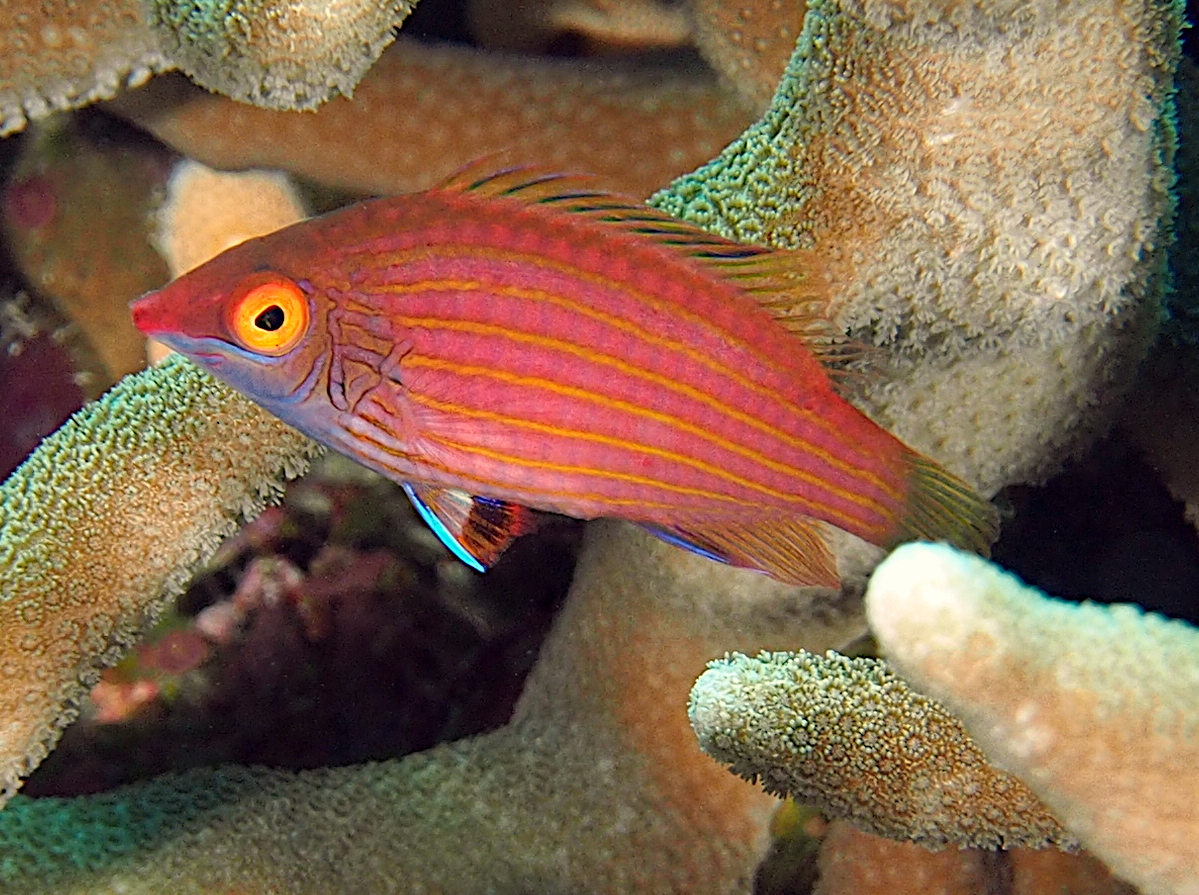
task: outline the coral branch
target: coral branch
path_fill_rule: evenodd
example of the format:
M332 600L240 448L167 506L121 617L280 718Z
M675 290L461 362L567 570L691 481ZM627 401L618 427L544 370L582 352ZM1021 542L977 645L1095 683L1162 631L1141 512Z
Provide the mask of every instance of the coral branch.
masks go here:
M737 239L783 246L820 246L837 285L837 321L862 339L886 347L867 397L870 412L906 442L932 455L985 491L1045 475L1108 421L1092 409L1102 401L1111 407L1128 384L1158 325L1170 228L1173 139L1169 101L1183 5L1174 2L1105 0L1050 6L1034 2L974 3L813 0L793 58L769 112L720 156L652 201L661 208Z
M772 111L725 155L658 198L660 204L736 237L785 245L819 240L834 271L842 323L879 345L888 368L872 381L872 411L900 435L988 488L1045 472L1101 424L1095 406L1116 396L1156 326L1170 213L1168 100L1182 4L1139 0L1085 0L1080 3L815 0ZM0 816L0 871L19 876L5 891L47 891L78 854L100 855L74 881L78 888L184 892L236 881L240 891L556 891L743 892L762 845L770 800L699 753L680 710L687 687L705 659L726 649L769 649L787 621L818 625L813 598L687 555L624 528L600 524L556 633L545 649L513 725L492 736L448 746L394 764L286 777L244 772L177 778L129 790L102 808L155 819L138 840L112 839L112 820L99 824L88 800L37 805L20 798ZM70 568L104 568L116 551L121 570L162 561L172 582L195 556L173 538L213 538L229 516L198 517L184 495L202 463L190 453L169 479L148 481L141 451L189 444L223 463L213 488L278 444L279 432L239 443L240 429L220 431L217 445L187 441L228 420L159 382L161 425L180 427L169 437L131 431L101 456L73 434L58 442L82 458L60 468L66 503L35 515L39 530L98 534L65 552L22 550L20 575L0 566L6 596ZM556 152L588 128L586 116L548 130L533 98L559 104L564 94L534 74L535 92L463 80L477 100L455 106L452 120L421 102L426 83L472 70L473 57L447 54L404 91L408 105L389 105L378 95L324 138L222 113L209 119L255 152L274 152L337 182L343 167L360 179L400 150L375 138L409 120L423 160L438 146L480 148L481 107L519 98L506 146L535 126ZM590 110L612 151L542 156L542 163L609 158L620 168L694 147L691 126L656 131L654 121L680 121L657 99L641 108L643 126L606 129L612 107L639 93L604 88ZM123 501L144 486L140 531L111 533L73 520L70 501ZM22 665L14 679L41 704L41 724L63 692ZM1168 829L1145 853L1177 868L1193 852ZM129 613L145 593L139 582L121 582L103 595ZM857 580L872 558L837 549L842 580ZM91 480L85 460L129 466L128 480ZM841 616L838 631L803 645L825 650L856 629ZM54 652L55 631L42 629L29 646ZM1131 781L1153 764L1136 743ZM81 625L98 611L107 637L110 612L79 608ZM348 142L365 146L364 162L341 154ZM691 93L679 106L691 120L701 100ZM4 721L29 717L18 703L4 709ZM199 791L211 784L218 805L206 808Z
M751 106L764 110L772 97L792 53L803 22L806 4L802 2L786 2L749 4L719 0L692 0L692 16L695 22L695 40L706 60L730 81Z
M673 549L622 523L593 525L574 584L510 724L499 731L396 761L294 774L226 769L166 778L93 799L16 799L0 816L0 885L7 895L53 892L199 893L216 891L322 893L437 891L441 893L743 893L767 843L766 826L776 801L726 772L697 749L681 707L693 679L717 645L796 639L822 649L857 629L857 618L759 576L747 575ZM790 625L779 625L779 611L792 613Z
M28 118L39 119L53 112L85 105L95 100L114 96L122 86L137 86L156 72L166 71L174 66L158 46L156 35L144 19L141 0L113 0L101 3L79 3L68 0L22 0L5 4L4 24L0 29L0 137L22 129Z
M244 518L278 495L281 480L301 474L316 445L180 358L124 380L101 400L83 409L53 435L0 487L0 713L0 801L16 791L19 778L43 758L75 711L73 704L158 612L166 599L181 591L190 571Z
M897 550L875 572L867 592L868 618L886 654L904 676L956 712L990 758L1025 781L1087 847L1150 895L1192 895L1199 890L1199 771L1199 631L1185 623L1167 620L1130 605L1076 605L1050 599L986 562L942 545L911 544Z
M100 2L18 0L4 5L4 20L0 32L0 137L21 129L28 120L114 96L122 87L139 85L155 73L181 67L209 89L276 108L311 108L339 93L348 94L393 37L393 28L401 22L411 6L406 0L354 0L294 2L271 0L230 0L218 3L173 2L169 0L109 0Z
M815 805L831 816L848 819L864 830L895 839L908 839L929 847L952 845L993 848L1017 845L1074 847L1075 843L1024 784L991 766L954 717L935 702L913 692L878 660L799 652L732 656L711 664L693 688L688 712L702 748L738 775L761 783L770 792Z
M198 3L191 0L144 0L146 17L166 55L198 84L241 101L275 109L312 109L336 95L348 95L394 37L394 29L404 20L416 0L226 0L216 3Z
M121 99L112 108L180 151L217 169L274 168L361 193L393 193L423 189L483 155L501 152L504 163L527 163L598 174L609 187L641 197L714 154L747 125L753 114L709 76L570 61L494 56L462 47L430 46L400 38L357 87L354 98L339 98L310 114L267 111L192 90L163 78Z

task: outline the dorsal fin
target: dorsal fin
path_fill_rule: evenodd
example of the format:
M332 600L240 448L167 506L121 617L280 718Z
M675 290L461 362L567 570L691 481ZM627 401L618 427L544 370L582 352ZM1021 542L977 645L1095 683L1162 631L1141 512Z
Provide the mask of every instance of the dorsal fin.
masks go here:
M861 353L830 321L831 287L825 265L816 250L780 250L737 243L631 199L596 188L594 175L561 173L533 166L495 168L496 157L489 156L471 163L434 187L432 191L468 192L481 197L515 200L528 205L548 206L652 241L708 268L752 297L826 366L837 367Z

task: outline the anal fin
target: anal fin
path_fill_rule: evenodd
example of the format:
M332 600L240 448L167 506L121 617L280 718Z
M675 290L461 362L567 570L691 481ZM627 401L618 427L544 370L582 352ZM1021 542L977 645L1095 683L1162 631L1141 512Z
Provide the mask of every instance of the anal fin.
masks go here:
M752 523L686 524L673 527L642 522L643 528L667 542L707 558L739 567L757 570L785 583L795 585L837 587L840 582L835 560L813 520L801 517Z

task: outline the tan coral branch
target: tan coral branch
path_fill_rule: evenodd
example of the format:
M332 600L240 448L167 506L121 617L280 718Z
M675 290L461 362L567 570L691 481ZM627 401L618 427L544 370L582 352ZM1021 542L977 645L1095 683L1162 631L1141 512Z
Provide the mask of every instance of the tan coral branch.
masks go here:
M913 544L898 548L875 572L867 593L868 618L888 658L907 679L954 710L991 759L1029 784L1085 846L1149 895L1195 895L1199 884L1199 629L1124 605L1072 604L1048 598L991 564L943 545Z
M383 194L423 189L482 156L498 152L497 164L536 164L563 170L597 173L608 187L641 197L718 151L752 119L752 113L709 76L555 60L494 56L462 47L431 46L400 38L358 86L352 99L335 99L314 113L271 112L180 87L162 79L122 99L112 107L178 150L215 168L230 169L259 167L281 169L326 184L362 193Z
M155 33L145 20L141 0L105 0L96 3L85 0L21 0L5 4L3 24L0 28L0 137L24 128L27 118L39 119L55 111L78 107L98 99L113 97L124 85L135 86L146 81L152 74L173 68L173 63L159 47Z
M102 796L70 800L17 798L0 817L0 886L7 895L123 892L132 895L236 892L243 895L431 892L454 895L568 892L583 895L745 895L768 841L767 827L777 801L726 772L699 751L681 708L691 682L717 645L800 639L819 650L859 629L853 605L808 596L760 576L724 567L665 545L626 523L600 522L590 527L571 593L543 647L511 724L493 733L442 746L404 759L298 773L227 768L163 778Z
M763 0L753 3L730 0L691 0L692 16L695 23L695 40L706 60L730 82L752 107L765 110L785 70L801 30L806 8L804 0Z
M335 95L349 93L381 52L412 5L406 0L230 0L209 4L178 0L15 0L0 7L0 137L21 129L28 120L114 96L122 88L140 85L153 74L181 67L209 89L275 108L312 108Z

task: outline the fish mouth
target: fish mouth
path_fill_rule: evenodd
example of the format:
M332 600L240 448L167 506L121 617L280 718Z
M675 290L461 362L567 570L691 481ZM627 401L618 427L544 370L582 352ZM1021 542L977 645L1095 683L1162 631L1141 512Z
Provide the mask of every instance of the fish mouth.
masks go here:
M151 292L132 301L129 306L132 314L134 324L142 334L190 358L194 361L210 369L215 369L223 365L226 359L222 351L213 349L218 340L192 337L179 332L177 321L169 314L170 302L160 301L162 292Z
M129 306L131 311L134 324L144 335L157 338L168 329L167 323L163 318L161 302L155 300L160 296L160 292L150 292L132 301Z

